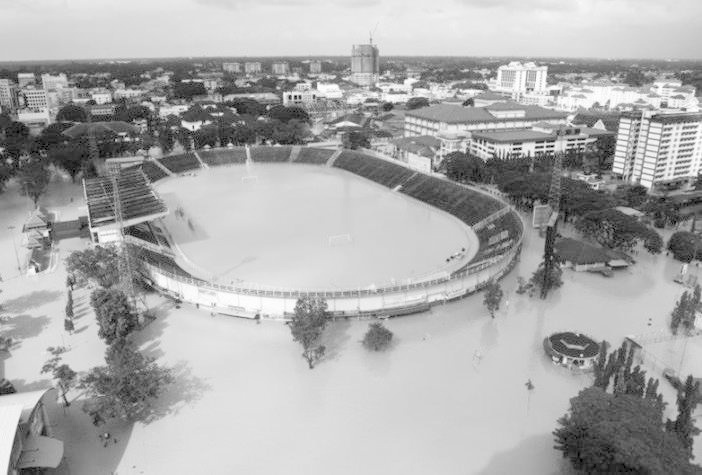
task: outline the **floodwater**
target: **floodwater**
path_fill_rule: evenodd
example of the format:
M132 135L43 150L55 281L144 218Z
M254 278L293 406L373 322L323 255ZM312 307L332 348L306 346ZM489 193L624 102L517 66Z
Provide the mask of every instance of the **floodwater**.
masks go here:
M289 474L546 474L569 473L567 464L553 448L552 430L578 391L591 383L590 375L578 375L551 364L542 349L542 338L556 331L574 330L618 345L626 335L635 335L667 350L672 344L654 341L667 331L669 314L683 289L671 280L681 267L670 256L639 253L637 265L610 277L564 270L564 286L543 301L515 293L517 276L529 277L539 261L544 240L528 229L522 256L515 269L501 282L506 299L493 320L483 306L481 293L422 314L385 321L395 336L395 346L383 353L368 353L359 343L369 322L356 320L331 323L323 339L329 354L314 370L308 370L299 345L292 341L287 325L272 321L256 322L208 314L185 304L179 310L157 295L150 298L159 318L134 336L142 352L175 369L176 383L155 403L159 417L147 424L113 424L96 429L80 409L80 400L51 414L54 432L65 444L66 465L75 475L204 473ZM99 340L87 290L76 291L76 333L70 335L62 330L66 271L60 266L53 272L29 278L12 275L15 259L10 232L0 227L0 265L5 281L0 283L1 297L9 323L3 329L19 340L4 364L6 377L21 390L32 390L52 383L40 371L48 346L68 346L65 361L79 372L103 363L104 344ZM2 220L21 227L28 205L12 188L0 197ZM66 216L79 208L80 188L66 184L52 187L46 204L58 203ZM702 372L695 339L664 363L700 376ZM671 386L661 380L669 418L675 413L675 401ZM71 250L85 247L85 241L73 240L59 243L63 259ZM116 441L104 448L98 434L108 431ZM697 435L695 449L696 461L702 460L702 445ZM646 365L650 376L662 377L655 365ZM531 392L524 387L528 379L535 385ZM69 397L81 398L77 389Z
M158 186L158 191L169 207L170 215L163 221L196 274L226 283L243 281L265 285L293 288L367 288L455 269L469 260L477 249L476 235L455 218L415 200L347 172L324 167L295 164L257 164L250 166L232 166L200 171L197 175L166 181ZM464 247L467 251L464 258L445 261Z

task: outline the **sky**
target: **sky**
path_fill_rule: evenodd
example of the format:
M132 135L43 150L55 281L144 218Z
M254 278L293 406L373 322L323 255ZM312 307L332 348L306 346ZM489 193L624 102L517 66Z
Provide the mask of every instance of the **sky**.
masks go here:
M194 0L0 0L0 61L54 59L208 56L284 56L349 55L352 43L367 43L371 29L381 55L505 56L702 59L702 0Z

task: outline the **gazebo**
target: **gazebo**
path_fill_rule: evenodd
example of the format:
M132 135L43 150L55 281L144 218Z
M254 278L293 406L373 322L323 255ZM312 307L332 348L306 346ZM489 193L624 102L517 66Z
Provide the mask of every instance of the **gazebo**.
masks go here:
M600 351L600 345L593 339L583 334L571 332L558 332L544 339L544 349L547 355L551 357L552 361L557 364L572 368L591 369Z

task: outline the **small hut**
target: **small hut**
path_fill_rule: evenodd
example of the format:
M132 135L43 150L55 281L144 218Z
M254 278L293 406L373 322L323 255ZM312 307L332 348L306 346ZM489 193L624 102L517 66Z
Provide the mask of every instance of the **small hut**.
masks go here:
M51 226L49 215L46 211L40 208L36 208L29 216L23 227L23 232L28 233L34 231L38 232L44 237L49 237L50 226Z

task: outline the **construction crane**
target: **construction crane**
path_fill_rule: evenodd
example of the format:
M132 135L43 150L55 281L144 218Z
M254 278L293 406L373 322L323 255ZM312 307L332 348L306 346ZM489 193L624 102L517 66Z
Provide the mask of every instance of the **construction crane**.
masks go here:
M373 36L377 29L379 25L379 22L377 22L373 29L369 32L369 37L370 43L372 46L373 42Z

